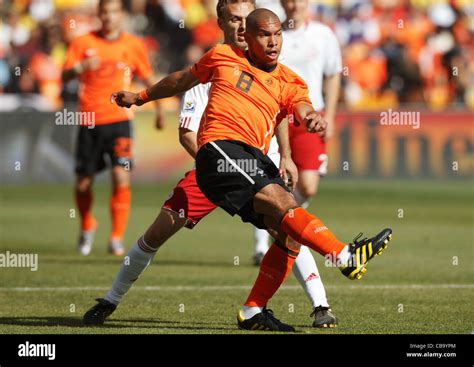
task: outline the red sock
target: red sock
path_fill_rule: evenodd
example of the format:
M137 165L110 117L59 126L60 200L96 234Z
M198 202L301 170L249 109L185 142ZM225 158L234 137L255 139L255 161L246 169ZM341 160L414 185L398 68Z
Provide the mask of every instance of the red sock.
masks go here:
M249 296L246 301L244 306L255 307L264 307L287 277L297 256L297 253L285 251L274 243L273 243L265 255L260 266L260 271Z
M77 208L78 208L81 219L81 230L87 231L93 229L96 225L96 221L93 216L91 211L93 195L91 190L86 191L82 192L76 189L75 194L75 199Z
M131 198L131 194L130 190L128 186L121 186L114 188L111 198L110 203L110 207L112 222L112 230L110 235L110 239L115 238L122 239L125 231L128 219L130 208Z
M338 255L340 252L346 245L338 240L330 230L316 217L307 212L304 208L299 207L288 211L281 221L281 229L296 241L311 248L322 255L330 254L334 254Z

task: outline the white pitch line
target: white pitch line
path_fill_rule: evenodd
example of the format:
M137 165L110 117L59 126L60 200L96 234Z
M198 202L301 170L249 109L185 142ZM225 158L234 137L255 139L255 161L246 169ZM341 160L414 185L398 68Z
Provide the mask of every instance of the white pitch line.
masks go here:
M325 288L332 289L371 290L407 289L419 290L428 289L474 289L474 284L387 284L384 285L329 285ZM227 286L224 285L220 286L140 286L132 287L133 290L140 291L203 291L236 290L247 290L251 289L251 285L231 285ZM110 287L90 287L87 286L83 287L0 287L0 292L58 292L81 291L107 291ZM290 285L288 286L282 286L281 289L286 290L292 290L301 289L300 285Z

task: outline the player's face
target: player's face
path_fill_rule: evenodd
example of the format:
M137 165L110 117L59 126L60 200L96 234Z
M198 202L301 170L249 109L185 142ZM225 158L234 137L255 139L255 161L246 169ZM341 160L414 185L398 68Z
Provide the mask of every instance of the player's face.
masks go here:
M292 21L298 23L304 21L305 16L308 6L308 0L281 0L281 4L284 10L287 17L287 21L290 22Z
M270 19L263 21L257 21L257 26L255 31L246 33L245 38L248 44L249 52L253 61L259 65L262 65L268 67L276 65L281 51L282 43L282 29L280 21L275 19Z
M120 1L112 1L108 2L105 2L99 10L99 17L102 23L102 28L106 31L117 31L121 29L124 14L121 3Z
M236 3L234 4L229 4L224 8L223 16L219 21L219 25L224 32L225 42L228 44L234 45L244 50L248 47L244 37L246 22L246 18L250 12L251 12L256 8L250 3Z

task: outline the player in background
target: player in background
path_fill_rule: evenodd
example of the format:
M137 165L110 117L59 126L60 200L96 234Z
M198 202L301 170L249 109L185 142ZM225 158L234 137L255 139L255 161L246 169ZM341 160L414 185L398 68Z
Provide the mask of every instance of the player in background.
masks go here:
M129 215L131 199L130 182L130 171L132 167L132 122L133 114L111 103L109 99L111 93L118 88L129 87L134 74L141 78L147 87L153 85L152 69L148 60L147 51L143 42L138 38L122 31L125 14L122 0L99 0L98 15L102 24L99 30L79 37L72 41L68 49L62 76L64 82L76 78L80 80L79 111L93 113L93 121L89 121L87 126L80 126L76 149L76 164L75 201L81 220L81 227L77 250L84 256L90 253L98 224L92 213L92 204L93 198L92 187L94 175L110 164L112 177L112 193L110 201L110 211L112 222L108 251L116 256L124 255L123 238ZM162 129L163 119L158 102L157 105L156 127Z
M99 303L86 314L84 319L85 323L94 324L101 324L119 304L134 282L143 272L151 261L158 248L162 245L175 233L185 226L191 229L204 217L215 209L215 205L208 200L199 188L196 181L195 169L186 173L184 177L173 190L171 197L166 200L158 217L147 232L143 241L139 241L129 252L127 265L122 265L110 290L103 299L98 299ZM180 143L194 159L198 151L197 142L197 133L208 99L210 84L199 84L186 92L182 100L179 121L179 129ZM224 43L234 45L245 50L247 45L243 38L243 33L245 29L245 18L255 8L253 0L220 0L217 6L218 22L224 34ZM333 327L336 321L330 310L314 309L311 315L315 317L313 327ZM305 289L306 281L299 275L303 270L311 267L315 263L311 253L309 251L300 253L298 263L293 269L296 276ZM268 155L276 166L280 167L280 156L278 149L277 139L273 138ZM314 297L318 295L307 293L312 304L318 304L322 301ZM145 246L144 243L150 244L151 249ZM299 269L303 265L305 269ZM313 271L318 272L316 267Z
M240 328L249 330L296 331L293 327L279 321L267 307L269 301L286 278L302 245L309 246L334 264L348 279L360 279L366 271L367 263L386 248L391 238L391 228L384 229L373 237L360 240L361 234L348 244L339 241L329 229L316 217L297 204L282 178L278 169L266 155L274 131L281 125L278 116L282 109L294 114L296 123L304 125L308 131L324 135L327 123L312 107L306 84L299 76L283 65L278 63L282 40L282 27L277 15L266 9L256 9L246 17L246 29L244 37L248 45L247 51L225 44L218 45L209 51L190 69L172 73L150 88L137 93L126 91L117 91L110 96L118 105L128 108L182 93L199 83L212 83L206 108L198 134L198 153L196 157L196 180L200 188L209 200L233 215L238 214L244 222L250 222L259 228L268 229L275 240L262 261L259 274L250 294L237 315L237 323ZM233 169L220 169L222 162L227 162ZM255 166L250 167L244 162L254 162Z
M308 208L308 200L316 194L319 182L319 178L327 173L328 160L325 141L333 135L335 127L335 117L340 86L342 66L341 53L337 38L330 28L318 22L306 20L308 5L308 0L279 0L286 14L286 19L283 25L283 37L284 41L279 62L289 67L299 75L308 85L310 99L316 111L324 111L324 117L328 125L325 137L310 133L301 126L297 126L290 122L289 127L289 133L292 158L298 169L298 182L293 193L298 204L304 208ZM293 269L300 269L295 274L310 298L318 302L312 304L316 312L328 312L332 316L322 281L313 257L300 255L310 251L308 247L303 246ZM255 228L254 234L255 246L253 259L255 264L259 265L269 246L269 233L265 230ZM335 317L332 323L336 324Z

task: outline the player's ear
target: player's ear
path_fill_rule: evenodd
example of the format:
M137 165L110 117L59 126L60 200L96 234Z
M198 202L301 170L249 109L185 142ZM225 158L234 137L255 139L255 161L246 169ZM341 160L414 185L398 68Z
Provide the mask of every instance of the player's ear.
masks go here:
M224 22L223 18L218 18L217 22L219 27L222 31L224 30L223 26L223 22Z

